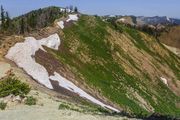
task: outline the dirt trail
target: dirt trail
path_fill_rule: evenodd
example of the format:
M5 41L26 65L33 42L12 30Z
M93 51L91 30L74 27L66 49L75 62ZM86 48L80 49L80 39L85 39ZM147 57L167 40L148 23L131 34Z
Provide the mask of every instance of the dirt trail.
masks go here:
M9 64L4 62L1 62L0 60L0 78L4 77L5 75L6 77L6 74L10 69L11 68Z
M95 114L89 113L85 113L69 110L63 110L65 109L59 110L58 108L59 104L60 104L63 102L58 99L54 97L49 96L49 95L36 90L32 90L29 95L31 95L38 99L37 105L33 106L29 106L22 104L8 104L6 110L2 111L0 111L0 120L129 120L129 118L117 116L108 116Z

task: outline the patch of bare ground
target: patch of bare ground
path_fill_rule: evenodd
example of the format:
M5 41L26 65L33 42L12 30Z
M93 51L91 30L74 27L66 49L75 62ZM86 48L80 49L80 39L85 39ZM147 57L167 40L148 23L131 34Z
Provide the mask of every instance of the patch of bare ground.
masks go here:
M38 41L40 39L50 37L48 36L56 33L57 33L58 29L59 30L58 26L52 26L48 27L41 29L37 31L32 32L24 35L27 37L30 37L28 36L36 38Z
M58 107L60 104L64 104L64 101L62 101L56 98L54 98L48 95L43 93L36 90L34 90L29 93L29 94L39 100L38 101L37 105L32 106L22 105L24 104L19 104L11 106L9 106L4 110L0 112L0 119L3 120L126 120L131 118L117 116L112 116L97 114L89 113L85 113L72 110L68 109L58 109ZM81 108L78 108L77 104L71 104L71 108L72 106L81 110ZM134 120L132 117L131 119Z

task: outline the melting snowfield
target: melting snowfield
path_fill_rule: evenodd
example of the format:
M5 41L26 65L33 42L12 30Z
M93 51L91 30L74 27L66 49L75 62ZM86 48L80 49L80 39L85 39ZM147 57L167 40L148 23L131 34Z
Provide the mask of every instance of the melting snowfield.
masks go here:
M72 15L68 15L69 18L65 21L67 22L72 21L77 21L78 19L78 15L76 14Z
M56 34L54 34L48 37L49 38L44 38L40 40L36 40L35 38L31 37L27 37L23 43L18 43L14 46L9 50L7 55L5 57L15 62L18 66L22 68L31 76L40 83L51 89L53 89L53 88L49 80L49 76L47 70L41 65L37 63L36 62L34 58L35 54L35 52L41 49L44 51L45 51L42 46L43 45L53 49L56 49L57 51L59 44L60 46L60 40L58 35Z
M61 21L57 22L57 23L61 29L64 29L64 21Z
M105 107L114 111L118 112L120 111L108 105L106 105L93 97L88 94L81 89L76 86L71 82L64 78L60 75L58 73L54 72L54 76L50 76L50 79L53 80L57 81L59 82L59 86L64 87L62 88L68 89L68 90L78 94L78 95L91 101L103 107Z
M66 79L56 72L54 70L54 76L49 76L49 75L45 67L37 63L34 58L36 52L40 49L46 52L43 48L42 46L46 46L52 49L58 50L58 48L60 44L60 39L57 33L52 35L46 38L40 39L42 40L37 40L33 37L26 37L24 42L20 43L16 43L13 47L10 48L6 56L5 57L13 61L21 68L22 68L31 76L41 84L45 86L50 89L53 89L53 87L50 81L51 80L58 81L60 86L68 90L77 94L82 97L87 99L94 103L95 103L101 106L112 110L117 112L121 112L119 110L114 108L110 106L105 104L91 96L81 89L79 88L71 82ZM72 20L78 20L78 19L77 15L69 15L69 19L66 21L68 22ZM59 21L61 22L59 22L60 27L64 28L64 22Z
M78 15L76 14L72 14L68 15L68 18L65 22L76 21L78 21ZM57 22L57 23L61 29L64 29L64 25L64 21L61 21Z

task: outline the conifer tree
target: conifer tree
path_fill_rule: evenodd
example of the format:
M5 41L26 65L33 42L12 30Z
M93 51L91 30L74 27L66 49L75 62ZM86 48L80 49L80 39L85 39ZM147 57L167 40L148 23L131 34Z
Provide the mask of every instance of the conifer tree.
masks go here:
M1 24L2 28L4 28L5 22L5 17L4 12L5 14L3 6L1 4L1 20L2 26Z
M20 30L20 34L24 34L24 26L25 28L24 22L24 18L21 19L20 27L21 25Z
M78 8L76 6L74 9L75 14L76 13L78 13Z
M10 25L11 20L9 16L9 14L10 13L6 12L6 22L5 23L6 29L8 29Z

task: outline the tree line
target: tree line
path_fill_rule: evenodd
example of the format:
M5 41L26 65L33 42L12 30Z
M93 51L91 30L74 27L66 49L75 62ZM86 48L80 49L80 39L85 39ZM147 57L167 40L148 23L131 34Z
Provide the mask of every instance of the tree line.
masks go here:
M6 30L8 29L11 23L11 17L10 19L9 14L7 10L6 12L1 4L1 29Z
M67 10L68 8L72 13L72 11L76 13L78 13L79 12L77 7L75 5L75 7L71 5L69 7L68 5L65 9ZM65 12L67 12L66 10Z
M65 8L65 11L60 11L60 8L58 7L54 7L54 6L41 9L41 8L37 10L34 10L28 13L12 19L9 17L9 13L8 12L4 10L3 6L1 4L0 14L1 12L1 20L0 31L1 33L16 34L20 34L29 33L29 32L38 30L45 27L49 26L53 24L55 20L69 13L78 13L78 8L76 7L70 6Z

